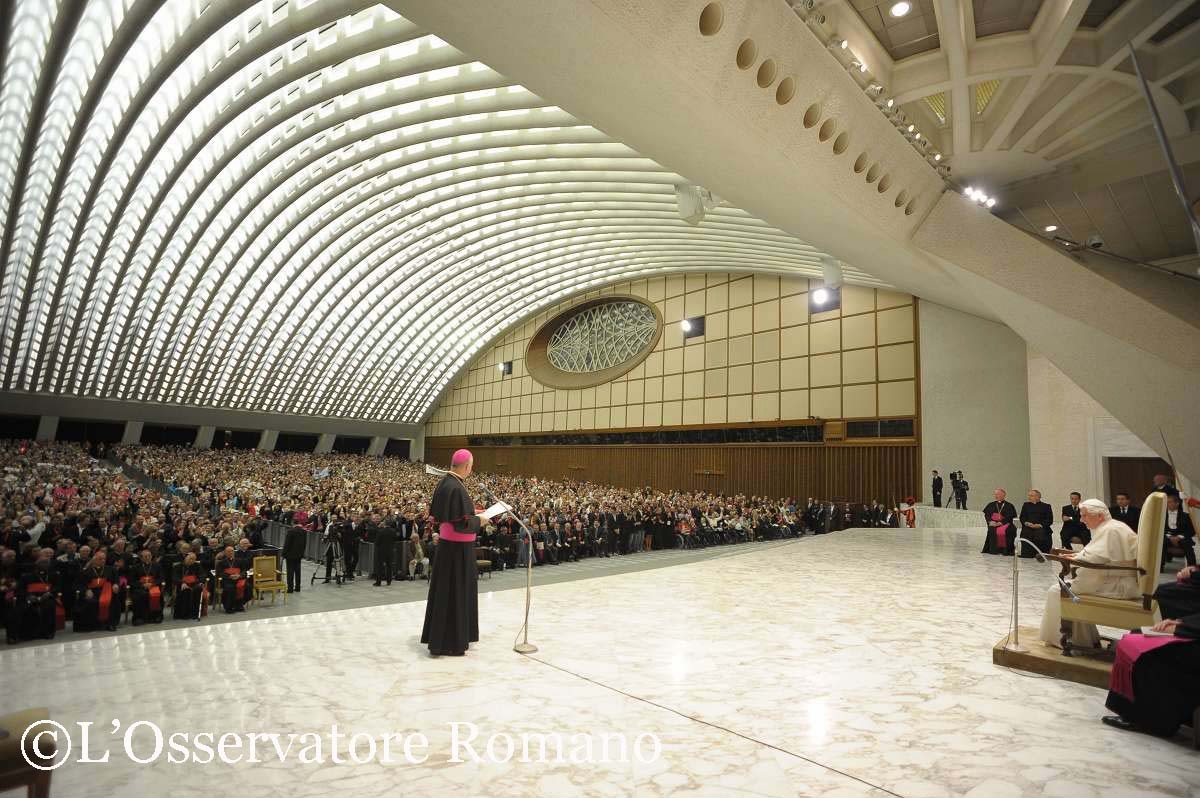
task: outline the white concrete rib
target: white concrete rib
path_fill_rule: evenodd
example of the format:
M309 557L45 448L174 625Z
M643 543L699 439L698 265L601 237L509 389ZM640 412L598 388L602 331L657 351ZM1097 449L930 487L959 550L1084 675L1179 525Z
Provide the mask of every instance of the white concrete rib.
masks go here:
M640 276L698 270L753 270L818 277L821 252L733 207L717 207L699 227L688 226L676 214L673 186L683 179L370 0L271 0L249 4L227 0L92 0L75 25L61 24L68 7L36 0L18 0L12 5L0 85L0 188L23 185L18 197L0 189L0 375L3 389L411 423L425 419L442 389L497 336L534 313L573 295ZM884 285L848 265L848 281Z

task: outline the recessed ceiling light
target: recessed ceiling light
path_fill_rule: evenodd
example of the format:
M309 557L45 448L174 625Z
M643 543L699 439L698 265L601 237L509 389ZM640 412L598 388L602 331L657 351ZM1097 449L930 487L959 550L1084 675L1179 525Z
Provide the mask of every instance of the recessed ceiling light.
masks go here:
M911 9L911 4L903 0L901 2L897 2L892 5L889 11L890 15L895 18L904 17Z
M691 322L687 319L683 319L680 324L682 331L687 332L691 331Z
M823 304L829 299L829 293L827 289L823 288L817 288L813 294L813 300L818 304Z
M1056 232L1058 228L1057 225L1048 225L1044 227L1044 232L1051 233Z

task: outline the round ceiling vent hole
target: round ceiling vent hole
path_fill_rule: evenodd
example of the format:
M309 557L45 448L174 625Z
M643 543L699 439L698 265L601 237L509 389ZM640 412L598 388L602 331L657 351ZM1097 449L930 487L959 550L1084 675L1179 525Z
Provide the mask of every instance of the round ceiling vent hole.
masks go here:
M795 93L795 81L793 77L789 76L780 81L779 85L776 90L776 102L780 105L784 105L791 101Z
M814 103L807 108L803 117L803 124L805 128L811 128L815 126L820 119L821 111L821 107L819 103Z
M705 6L700 15L699 22L699 29L701 34L705 36L712 36L718 33L722 29L724 18L724 14L723 7L721 2L710 2Z
M755 43L752 39L747 39L742 42L737 51L736 56L736 63L739 69L745 70L752 66L757 58L757 47Z
M760 88L767 88L774 82L776 74L776 65L774 60L770 58L766 58L759 67L757 74L757 82Z

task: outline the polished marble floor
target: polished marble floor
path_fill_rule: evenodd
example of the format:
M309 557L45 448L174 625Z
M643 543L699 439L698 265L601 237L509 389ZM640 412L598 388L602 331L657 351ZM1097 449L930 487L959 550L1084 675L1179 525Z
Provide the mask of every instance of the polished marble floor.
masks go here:
M1009 671L992 665L990 647L1007 629L1011 559L980 556L977 531L937 530L853 530L731 557L545 586L537 591L530 636L541 650L530 658L510 651L521 617L523 591L480 591L481 641L465 658L428 658L418 641L424 604L417 602L73 641L0 652L6 683L0 711L44 704L74 732L76 749L54 777L54 795L132 794L185 796L266 791L281 795L628 796L1018 796L1200 796L1200 759L1184 735L1168 742L1101 726L1104 691ZM122 749L121 733L139 719L171 733L281 733L284 763L263 738L257 763L169 764L167 748L154 764L136 765ZM366 760L368 737L378 742L375 760L357 764L310 763L299 757L310 741L302 737L287 751L287 733L328 735L334 722L345 735L361 734L356 750ZM396 741L392 764L379 761L383 735L418 732L430 739L425 765L407 765ZM529 758L539 760L535 733L563 735L565 759L589 760L583 743L594 742L591 761L554 762L553 742L546 761L520 762L520 736L533 741ZM450 723L475 723L480 762L451 762ZM660 757L649 743L625 761L599 761L603 736L661 740ZM1032 564L1025 570L1023 623L1034 623L1050 576ZM108 763L79 763L78 721L92 721L91 752L111 751ZM144 726L134 735L137 756L149 756L152 740ZM506 733L516 741L517 754L506 762ZM226 758L247 758L245 743Z

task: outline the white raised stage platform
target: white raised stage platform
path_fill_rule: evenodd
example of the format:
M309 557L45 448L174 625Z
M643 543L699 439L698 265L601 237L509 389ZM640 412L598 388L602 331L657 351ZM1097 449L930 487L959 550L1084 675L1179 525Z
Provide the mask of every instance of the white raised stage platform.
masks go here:
M981 509L971 510L961 510L944 507L938 508L928 505L916 505L915 522L917 529L940 528L987 530Z
M463 658L429 658L419 643L423 602L213 625L175 626L134 634L2 651L0 664L11 686L0 695L0 711L47 705L53 718L77 732L72 759L80 757L76 722L92 720L90 754L111 753L107 764L70 762L54 773L53 796L114 795L212 796L228 793L309 796L710 796L945 797L1085 796L1091 798L1197 796L1200 762L1185 737L1167 741L1104 727L1104 690L1017 673L991 664L991 647L1008 626L1011 559L982 556L962 543L974 530L849 530L774 547L738 546L710 561L538 588L530 635L541 651L528 659L510 651L521 620L523 590L490 593L480 584L481 641ZM334 764L297 761L305 740L296 741L282 764L268 743L258 744L259 763L168 765L169 746L154 764L136 765L122 749L120 735L136 721L149 721L169 734L277 733L286 752L288 733L359 735L359 757L389 734L426 734L425 765L404 764L402 743L392 741L393 763ZM663 746L654 761L598 762L598 742L589 761L537 761L504 760L503 734L519 740L534 733L563 735L567 758L584 741L656 735ZM1035 624L1050 576L1030 565L1023 581L1023 621ZM451 723L475 723L480 762L452 762ZM141 757L154 753L148 726L135 735ZM228 755L246 758L246 745Z

